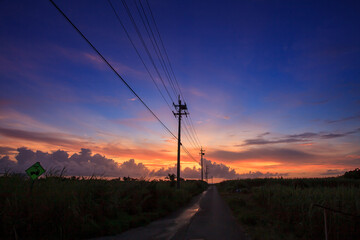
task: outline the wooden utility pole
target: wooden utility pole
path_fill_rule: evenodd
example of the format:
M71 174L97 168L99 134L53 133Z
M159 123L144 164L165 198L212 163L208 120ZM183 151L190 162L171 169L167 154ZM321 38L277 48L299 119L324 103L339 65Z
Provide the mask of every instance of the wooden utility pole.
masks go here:
M208 167L206 164L205 169L205 174L206 182L208 182Z
M201 159L201 179L203 182L203 155L205 155L204 151L205 152L206 151L202 149L202 146L201 148L201 153L200 151Z
M181 119L182 115L188 116L188 112L185 111L189 110L187 108L186 102L185 104L181 104L181 101L180 96L179 94L178 101L178 105L177 105L173 103L174 106L177 111L172 113L176 116L174 117L178 116L178 146L177 165L177 187L179 190L180 186L180 154L181 136Z

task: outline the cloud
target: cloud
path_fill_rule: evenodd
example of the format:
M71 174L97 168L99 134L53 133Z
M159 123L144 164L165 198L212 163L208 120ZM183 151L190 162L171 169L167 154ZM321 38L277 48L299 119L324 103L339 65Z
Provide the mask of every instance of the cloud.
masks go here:
M288 137L293 138L309 138L318 137L319 135L318 133L306 132L305 133L290 135L288 135Z
M356 134L354 133L360 132L360 127L359 129L355 129L355 130L342 133L321 133L307 132L298 134L288 135L284 138L271 140L264 139L261 137L268 135L268 133L261 134L255 139L248 139L244 140L244 143L239 145L235 145L235 146L239 146L260 145L272 144L285 143L291 143L302 142L306 142L310 141L315 138L322 139L331 139L335 138L344 137L351 134Z
M0 135L7 137L25 140L36 142L50 143L51 144L63 146L61 145L73 145L78 144L81 142L70 138L73 138L73 136L67 134L59 133L46 133L27 131L23 130L6 128L1 128L0 126Z
M239 146L256 145L274 144L277 143L286 143L303 142L308 140L300 139L291 138L276 140L267 140L259 138L257 139L249 139L245 140L245 143L241 145L236 145L234 146Z
M150 170L141 163L137 163L132 159L120 164L99 154L92 154L91 150L82 148L81 151L70 156L66 151L58 150L51 153L39 151L33 151L25 147L17 148L18 153L16 156L16 162L11 161L8 156L6 156L0 159L0 170L11 168L12 171L18 172L22 172L36 162L40 162L43 167L48 170L51 169L58 169L60 170L65 167L68 175L92 176L93 174L98 175L118 177L121 176L144 177L148 176Z
M335 120L328 120L325 122L330 123L334 123L343 122L347 121L360 119L360 114L352 116L351 116Z
M266 178L271 177L288 176L288 173L271 173L269 172L263 173L259 171L254 172L250 171L247 173L236 173L234 169L232 169L226 165L221 163L219 164L215 162L213 162L209 160L204 159L204 165L206 166L208 173L208 177L222 178L229 179L250 178Z
M270 134L270 132L265 132L260 134L256 137L261 138L265 136Z
M8 155L12 154L12 152L16 150L15 148L5 147L1 147L0 145L0 155Z
M16 164L15 162L10 160L9 156L5 156L1 158L0 159L0 173L2 173L8 170L10 170L15 169L17 165Z
M345 173L345 170L334 169L330 169L325 172L319 174L321 175L326 176L342 175Z
M232 151L216 150L208 153L208 156L213 157L211 158L221 159L225 161L241 161L255 159L259 159L264 161L269 160L273 161L275 160L279 162L287 162L304 163L313 162L313 160L318 159L318 156L313 154L307 153L302 151L284 148L255 148L257 149L252 149L244 151Z
M131 159L122 163L118 163L113 160L99 154L92 154L91 150L89 149L82 148L81 151L70 156L66 151L58 150L51 153L31 150L25 147L17 148L16 162L11 160L7 156L0 158L0 170L2 171L10 169L11 171L18 172L22 172L36 162L40 162L45 169L56 169L60 170L65 167L67 175L90 176L94 174L97 175L113 177L122 177L126 176L135 177L164 177L169 174L176 174L177 169L176 165L166 168L161 168L157 170L151 170L142 163L136 163L134 159ZM236 173L235 170L224 164L220 163L221 164L204 159L204 163L207 167L210 178L211 177L228 179L256 177L265 177L284 176L287 174L252 172L241 174ZM185 167L181 172L181 177L188 178L200 178L200 168L193 167L193 168Z

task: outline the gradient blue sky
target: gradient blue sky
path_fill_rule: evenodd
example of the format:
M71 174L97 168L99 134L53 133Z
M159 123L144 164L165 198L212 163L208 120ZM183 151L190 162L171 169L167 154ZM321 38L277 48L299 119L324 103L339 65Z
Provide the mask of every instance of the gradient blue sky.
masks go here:
M291 176L321 176L351 169L360 166L360 5L357 1L163 1L149 0L177 78L188 105L201 145L207 150L206 159L226 164L240 173L254 171L287 173ZM19 147L51 152L60 149L73 153L87 148L120 162L133 158L152 169L170 166L176 163L176 142L149 113L48 1L18 1L2 0L0 4L0 146L5 150L0 154L14 157ZM55 1L58 5L114 66L125 79L173 132L177 133L177 123L146 72L110 7L107 1ZM149 62L120 1L112 1L144 58ZM183 141L194 157L198 158L198 152L185 137ZM133 1L127 1L137 23L141 25ZM184 155L184 166L194 166L194 162Z

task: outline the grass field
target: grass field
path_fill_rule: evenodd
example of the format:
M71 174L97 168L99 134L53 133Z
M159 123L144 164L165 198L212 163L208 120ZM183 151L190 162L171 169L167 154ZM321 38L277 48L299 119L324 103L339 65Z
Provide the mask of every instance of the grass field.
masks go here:
M355 180L339 178L325 178L321 179L257 179L235 180L222 182L217 185L220 192L228 203L235 216L248 233L253 240L280 239L325 239L324 222L324 212L322 208L319 208L313 205L317 204L355 215L360 215L360 180ZM328 240L333 240L360 239L360 218L348 216L338 213L327 211L326 215L328 235Z
M138 181L127 179L128 181L96 179L50 177L37 180L33 185L29 179L23 176L16 175L0 176L0 239L77 239L116 234L131 228L146 224L175 210L187 203L193 196L198 194L207 188L207 183L199 181L184 181L180 190L172 187L168 181Z

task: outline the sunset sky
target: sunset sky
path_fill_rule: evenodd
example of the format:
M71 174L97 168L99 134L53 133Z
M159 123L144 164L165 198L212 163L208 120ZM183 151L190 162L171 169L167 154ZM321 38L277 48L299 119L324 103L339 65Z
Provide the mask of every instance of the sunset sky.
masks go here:
M205 157L214 168L209 170L210 176L229 178L249 176L249 170L256 176L314 177L335 176L360 166L360 3L356 1L192 1L148 0L176 77L189 109L190 117L185 122L192 122L201 146L205 149ZM0 167L22 165L25 167L47 154L47 166L51 166L52 160L57 167L61 157L76 170L93 161L92 167L101 167L104 161L115 160L115 168L133 165L145 174L159 170L170 171L176 163L177 142L149 112L48 0L32 1L2 0L0 7ZM177 136L177 121L154 84L116 17L108 1L57 1L56 3L172 132ZM111 2L168 102L172 104L144 49L121 1L113 0ZM128 6L161 73L165 77L136 7L140 2L127 0ZM182 142L196 160L200 159L198 147L184 135ZM182 151L182 168L188 167L195 171L200 166ZM143 7L148 11L146 1L142 0ZM171 96L175 101L178 97L170 91Z

